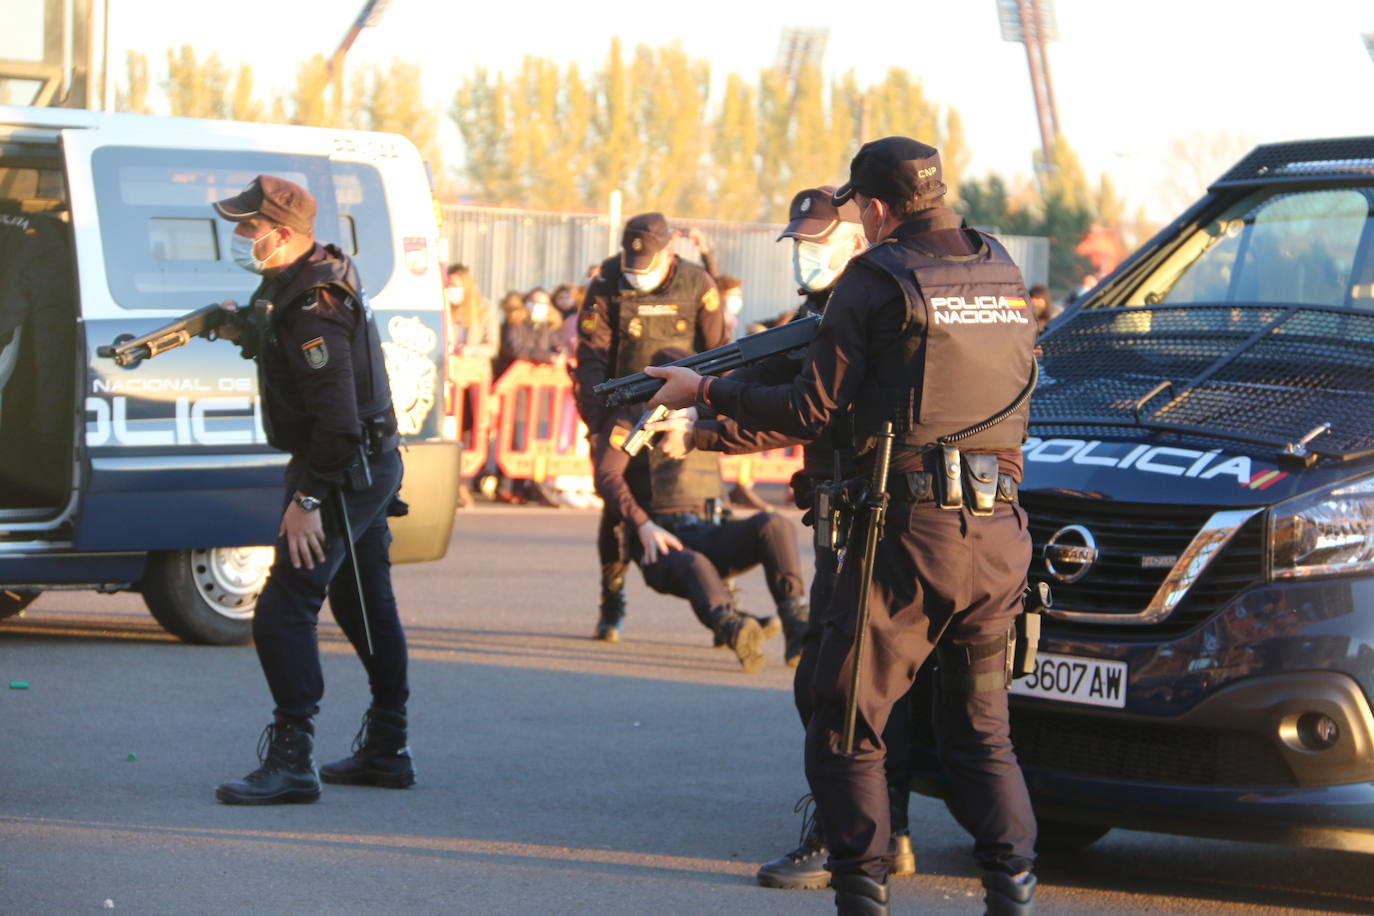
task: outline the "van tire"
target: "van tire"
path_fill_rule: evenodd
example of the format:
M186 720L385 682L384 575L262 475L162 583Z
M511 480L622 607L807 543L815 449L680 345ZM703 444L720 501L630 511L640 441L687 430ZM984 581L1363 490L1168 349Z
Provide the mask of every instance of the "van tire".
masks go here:
M18 615L42 593L37 590L22 590L0 589L0 619Z
M144 601L152 615L166 630L186 642L209 645L234 645L247 643L251 637L253 613L271 563L271 548L212 548L207 549L160 551L150 553L142 587Z
M1036 851L1040 853L1069 853L1081 851L1099 840L1110 831L1110 827L1099 825L1074 823L1050 819L1038 819Z

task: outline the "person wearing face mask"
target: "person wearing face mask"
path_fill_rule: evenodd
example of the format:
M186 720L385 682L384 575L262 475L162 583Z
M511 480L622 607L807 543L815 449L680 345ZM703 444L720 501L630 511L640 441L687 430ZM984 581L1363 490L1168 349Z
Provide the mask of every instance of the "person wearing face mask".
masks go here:
M600 438L610 434L613 416L593 394L593 387L613 377L636 372L648 365L653 352L674 346L690 353L728 344L720 293L706 269L679 258L671 248L675 236L661 212L636 215L625 223L621 252L605 260L591 279L578 314L578 342L573 379L578 408L595 452ZM601 573L601 593L595 639L618 641L625 612L623 581L628 564L627 539L614 510L608 506L603 510L597 541Z
M849 261L866 247L858 206L851 200L837 206L832 203L833 186L803 189L794 196L789 209L789 222L777 240L789 240L793 248L793 275L804 298L792 319L823 314L831 291ZM800 615L783 616L785 663L798 668L794 680L794 701L805 730L812 716L812 691L820 630L809 625L810 616L823 616L834 592L838 568L835 552L817 548L809 605ZM908 826L910 722L905 699L894 710L884 730L892 837L889 853L893 862L893 876L916 873ZM811 814L806 795L796 807L805 815L799 846L760 867L756 876L762 886L793 890L829 888L832 878L824 866L828 851L823 818ZM652 430L681 432L682 440L664 438L662 447L671 450L675 441L683 441L685 448L741 454L796 444L802 440L769 431L744 431L732 420L719 418L679 419L652 424ZM793 495L799 509L812 510L816 489L834 478L838 456L842 479L854 476L857 470L848 426L840 416L820 437L803 443L803 468L791 480ZM799 358L780 355L728 374L730 379L758 384L781 384L795 379L802 368Z
M499 323L494 310L483 296L468 266L456 263L449 265L446 273L445 294L451 329L451 353L458 355L492 359L499 349Z
M223 333L257 362L264 428L271 446L290 453L275 560L256 607L252 635L276 708L260 744L260 766L241 780L220 784L215 794L222 803L250 805L313 802L321 793L320 781L405 789L416 781L407 740L408 657L390 578L388 516L405 514L398 496L402 473L397 426L376 323L355 265L339 248L314 241L315 199L306 189L280 178L261 174L241 193L212 205L218 216L235 224L230 248L237 264L263 277L248 301L272 306L264 327ZM318 615L325 598L367 671L372 697L351 756L316 770L313 754L314 720L324 688L316 637ZM352 531L356 568L343 537ZM238 304L228 300L221 306L233 312Z
M893 429L886 522L876 549L852 753L846 753L842 736L849 701L861 563L845 562L821 624L806 745L806 773L824 823L838 914L887 914L890 828L882 730L926 659L936 653L940 664L929 718L948 783L947 805L974 838L974 856L983 871L986 912L995 916L1024 916L1033 912L1035 819L1010 738L1008 637L1022 609L1031 549L1026 515L1016 500L1032 388L1036 329L1020 271L996 238L966 228L945 202L939 151L908 137L890 137L865 144L851 162L849 180L831 197L835 206L854 200L869 248L852 260L832 290L823 322L795 378L783 385L760 385L729 377L711 380L682 367L647 368L666 383L648 404L676 408L701 402L749 428L814 439L841 413L848 413L860 474L869 476L883 429Z
M553 306L549 293L541 287L528 292L519 306L508 311L501 330L501 347L495 370L497 377L516 360L540 364L556 363L563 359L561 339L562 317Z

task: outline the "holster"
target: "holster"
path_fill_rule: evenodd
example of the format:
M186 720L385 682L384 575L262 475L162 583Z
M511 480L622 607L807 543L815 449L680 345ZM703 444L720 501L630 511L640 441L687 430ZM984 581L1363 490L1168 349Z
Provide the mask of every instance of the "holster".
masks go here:
M818 485L815 490L814 501L814 545L816 549L837 553L844 548L847 538L848 526L844 508L846 503L843 481L831 480Z
M1012 626L1005 635L975 646L962 646L951 644L937 645L941 688L961 693L977 693L1008 689L1013 676L1013 658L1017 640L1017 630ZM975 663L998 655L1002 656L1003 664L995 670L974 673L971 669Z
M963 507L963 493L961 467L961 454L958 446L944 445L941 448L941 467L935 478L937 503L941 509L957 510Z
M358 492L368 489L372 484L372 479L367 444L360 443L349 465L345 468L344 489L349 492Z
M1016 620L1015 632L1016 636L1012 677L1019 678L1027 676L1034 671L1044 609L1052 606L1052 596L1048 583L1041 581L1027 587L1025 595L1025 610Z

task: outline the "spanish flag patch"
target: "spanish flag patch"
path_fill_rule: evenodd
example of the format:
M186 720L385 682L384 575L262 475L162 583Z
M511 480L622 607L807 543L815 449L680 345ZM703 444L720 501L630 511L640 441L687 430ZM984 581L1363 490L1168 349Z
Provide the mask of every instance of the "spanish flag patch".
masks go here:
M715 287L710 287L704 294L701 301L704 311L709 312L714 312L720 307L720 299L718 291Z
M1004 297L1003 299L1004 307L1012 309L1026 309L1026 302L1024 298L1016 298Z

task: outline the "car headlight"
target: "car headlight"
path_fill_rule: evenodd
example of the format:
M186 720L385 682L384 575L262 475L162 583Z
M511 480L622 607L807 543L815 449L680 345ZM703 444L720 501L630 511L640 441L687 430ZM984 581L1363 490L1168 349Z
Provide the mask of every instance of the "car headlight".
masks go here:
M1272 576L1278 579L1374 572L1374 477L1368 477L1276 504L1270 511L1269 539Z

